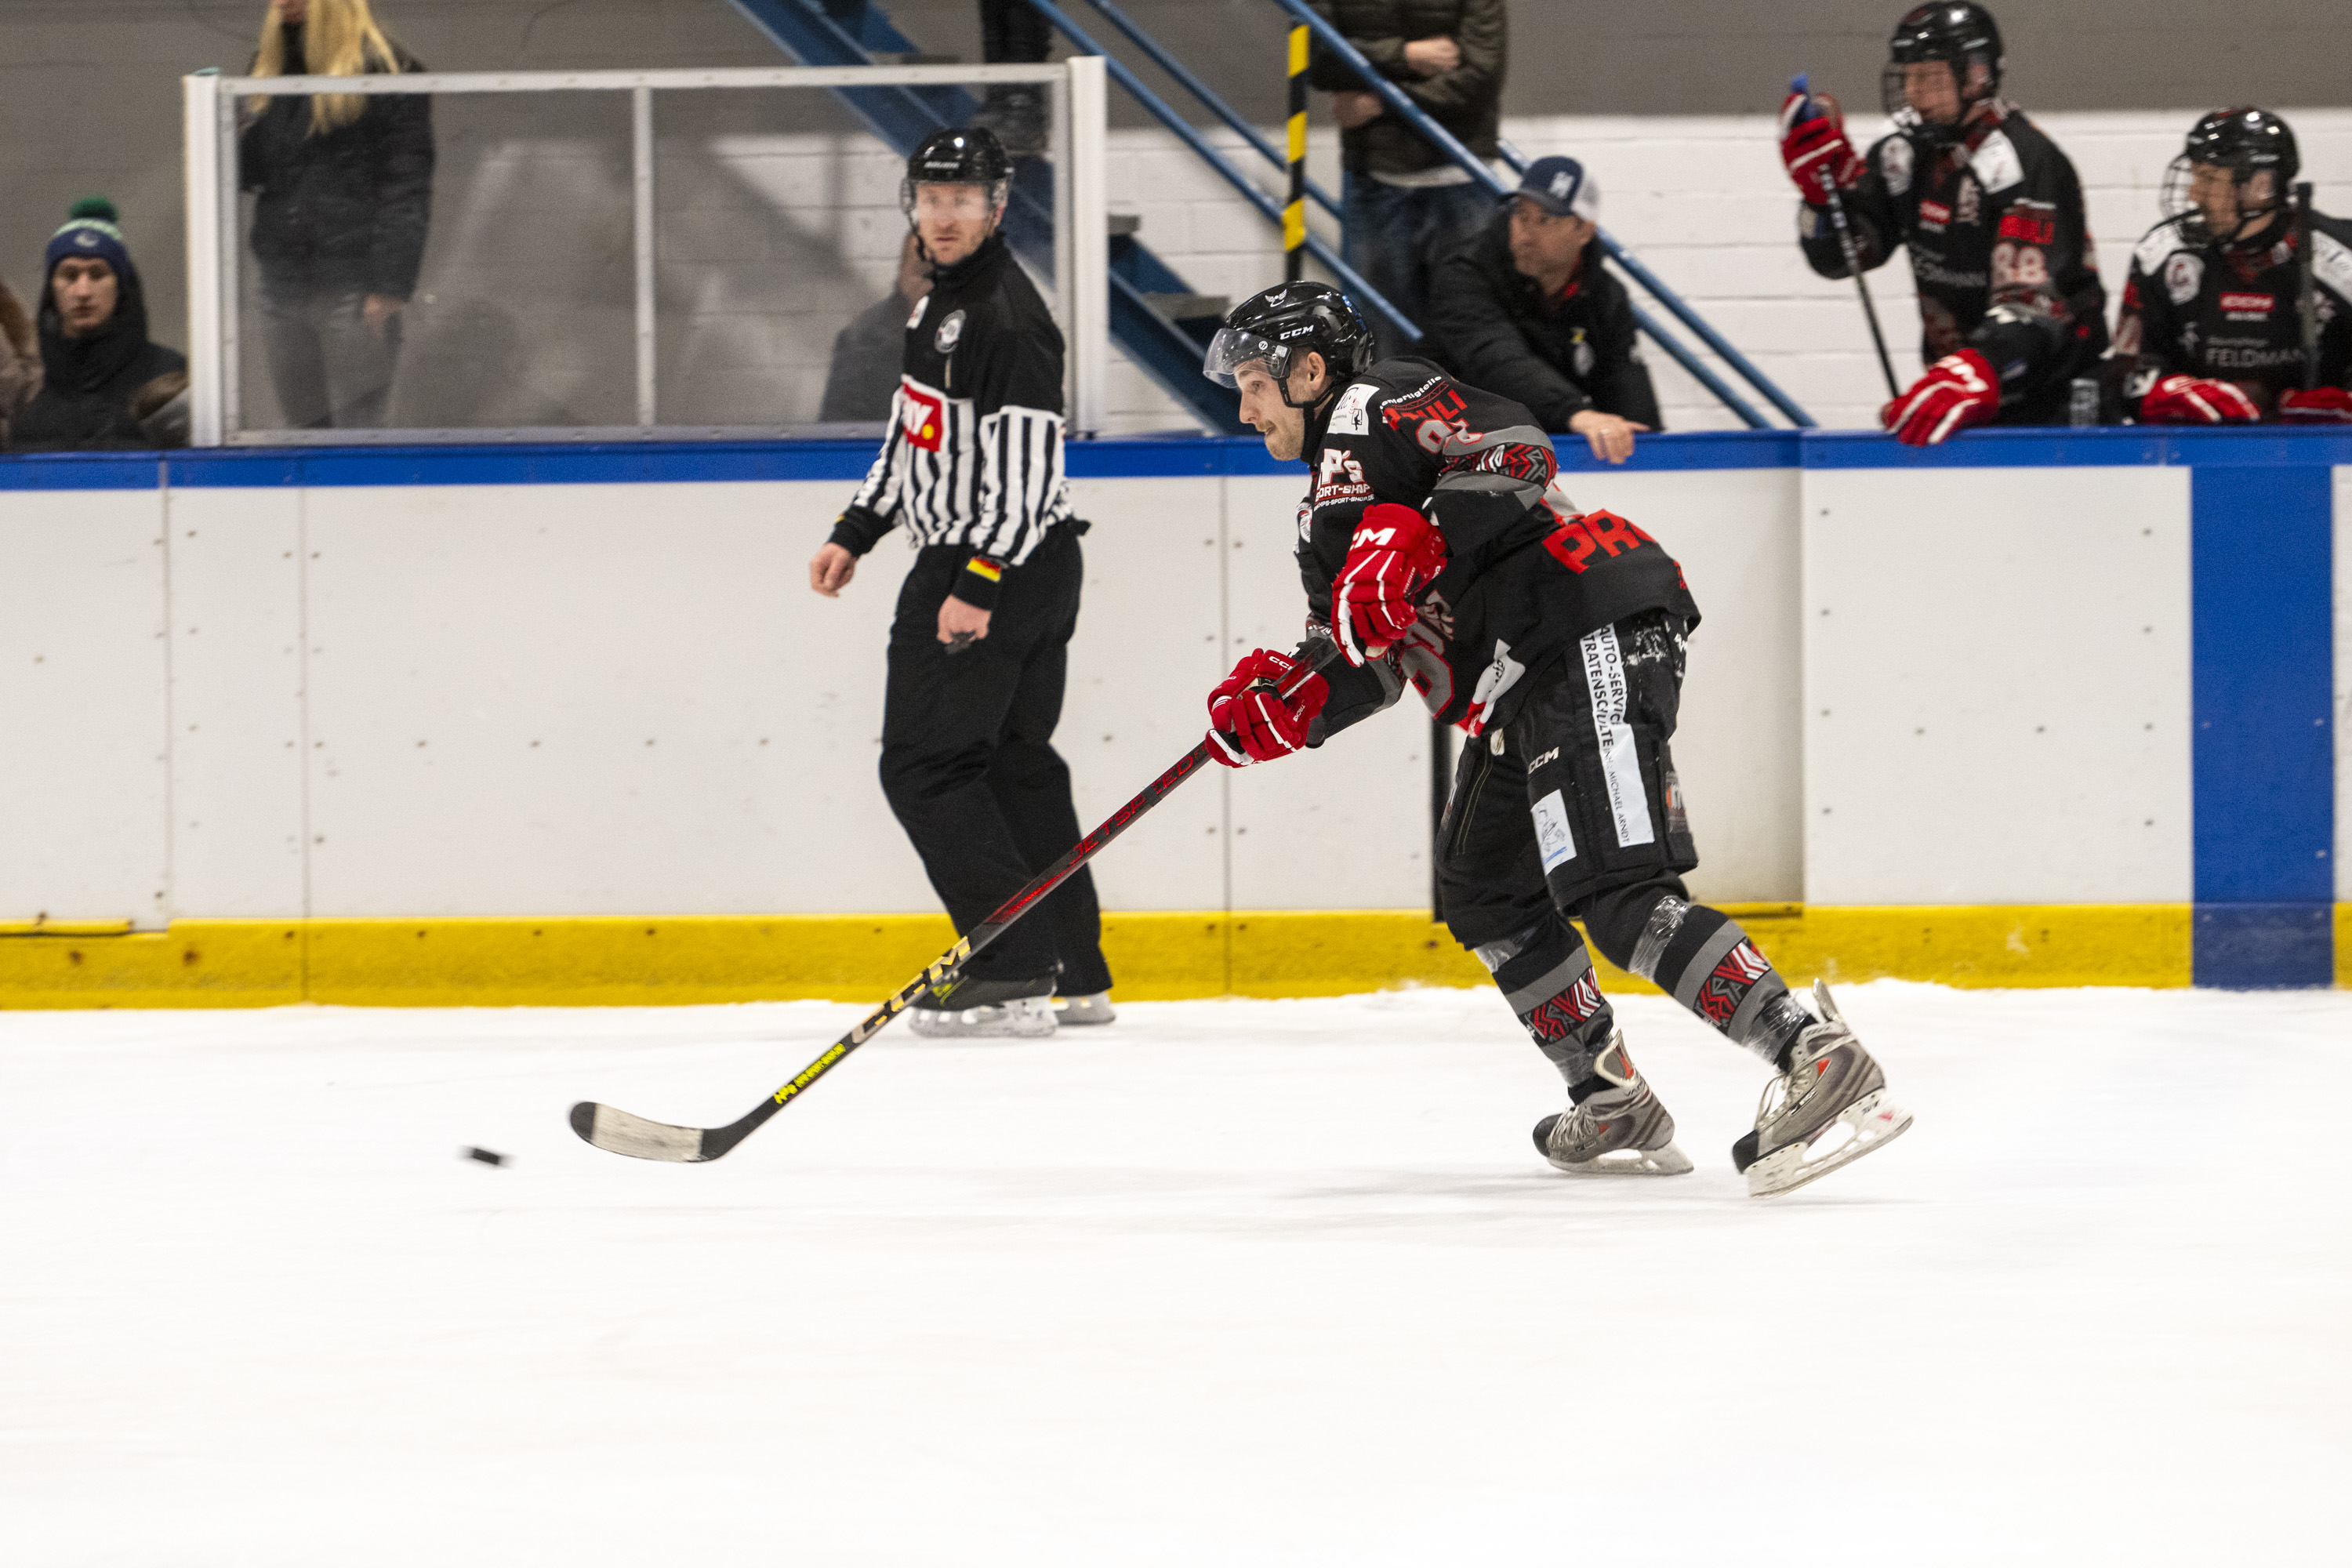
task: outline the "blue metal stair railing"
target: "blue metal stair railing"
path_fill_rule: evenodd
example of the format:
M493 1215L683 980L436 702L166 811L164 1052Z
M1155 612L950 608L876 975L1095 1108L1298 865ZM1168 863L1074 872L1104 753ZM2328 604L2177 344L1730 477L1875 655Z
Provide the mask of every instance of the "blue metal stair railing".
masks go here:
M1456 138L1429 116L1304 0L1273 0L1282 9L1312 29L1318 41L1349 66L1387 107L1454 163L1502 195L1513 189ZM1604 231L1599 235L1605 252L1660 303L1799 427L1814 427L1816 422L1617 241ZM1633 310L1641 330L1751 427L1767 428L1769 423L1637 304ZM1525 164L1513 149L1507 160L1521 173Z
M1151 305L1145 293L1192 293L1173 271L1131 237L1120 237L1121 263L1109 268L1110 333L1129 357L1168 394L1215 430L1242 433L1237 394L1201 375L1202 344ZM871 53L916 53L916 47L870 0L730 0L735 8L781 48L806 66L871 65ZM904 156L936 129L968 123L979 102L961 88L877 87L834 89L882 142ZM1035 160L1019 160L1005 229L1008 243L1048 277L1053 273L1051 174ZM1104 236L1107 258L1113 243Z
M1287 170L1287 155L1231 109L1213 89L1153 37L1107 0L1089 0L1089 4L1149 58L1277 169ZM1307 195L1335 218L1342 216L1340 205L1320 184L1309 177L1306 182Z
M1104 57L1107 72L1279 230L1282 224L1281 203L1258 186L1115 57L1109 55L1052 0L1027 0L1029 4L1084 52ZM1351 300L1381 314L1411 342L1418 343L1423 336L1422 330L1350 267L1321 239L1310 233L1306 239L1306 250L1337 277Z

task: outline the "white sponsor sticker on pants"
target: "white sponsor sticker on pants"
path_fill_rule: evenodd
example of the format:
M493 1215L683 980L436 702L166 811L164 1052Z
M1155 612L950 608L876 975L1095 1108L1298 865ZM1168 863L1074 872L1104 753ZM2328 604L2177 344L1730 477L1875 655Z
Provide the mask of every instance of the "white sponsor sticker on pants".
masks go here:
M1531 807L1543 868L1547 874L1557 866L1574 858L1576 851L1561 792L1555 789L1536 801Z
M1585 676L1591 700L1593 720L1619 846L1624 848L1655 842L1633 731L1624 721L1628 704L1628 688L1622 653L1612 627L1604 627L1583 637L1580 647Z

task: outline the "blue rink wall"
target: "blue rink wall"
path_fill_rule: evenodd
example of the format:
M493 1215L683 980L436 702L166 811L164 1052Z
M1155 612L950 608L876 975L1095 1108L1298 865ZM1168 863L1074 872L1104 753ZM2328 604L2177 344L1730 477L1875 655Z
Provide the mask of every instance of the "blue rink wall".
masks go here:
M131 966L193 973L237 943L324 954L324 931L363 932L380 968L499 931L519 943L572 929L814 931L936 908L875 784L883 640L904 556L886 542L839 603L809 595L803 566L871 453L859 443L259 450L0 459L1 929L37 934L0 947L0 1001L64 997L107 963L106 935L220 931ZM2134 951L2063 974L2231 986L2328 984L2338 976L2352 784L2340 731L2352 697L2352 434L2116 430L1971 433L1930 452L1863 434L1738 433L1650 437L1622 470L1564 449L1563 489L1641 522L1681 559L1703 610L1675 750L1706 860L1692 884L1841 973L2024 974L2042 942ZM1087 820L1098 819L1198 737L1202 696L1241 647L1294 641L1302 605L1287 553L1304 470L1270 463L1255 442L1174 438L1075 444L1069 456L1089 566L1061 744ZM1450 976L1467 961L1401 913L1427 906L1428 724L1398 710L1305 759L1188 784L1098 864L1115 928L1201 948L1166 994L1284 993L1284 975L1380 925ZM312 955L247 999L320 994ZM1382 959L1353 975L1370 984L1438 973ZM1244 931L1280 929L1288 945L1246 960ZM440 999L522 994L453 982Z

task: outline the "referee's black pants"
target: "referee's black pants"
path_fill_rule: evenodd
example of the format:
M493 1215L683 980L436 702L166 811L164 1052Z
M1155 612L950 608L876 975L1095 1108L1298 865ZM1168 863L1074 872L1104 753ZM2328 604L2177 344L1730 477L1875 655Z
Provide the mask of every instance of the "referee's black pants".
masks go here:
M889 640L880 778L885 794L960 933L969 931L1034 875L1065 855L1080 838L1066 765L1050 743L1065 696L1067 647L1078 614L1084 563L1074 528L1055 525L1024 566L1006 572L987 637L952 657L937 639L937 614L970 552L950 547L922 548L902 587ZM1112 980L1100 951L1100 912L1090 873L1083 868L966 965L971 977L1024 981L1059 973L1058 993L1083 996L1109 989Z

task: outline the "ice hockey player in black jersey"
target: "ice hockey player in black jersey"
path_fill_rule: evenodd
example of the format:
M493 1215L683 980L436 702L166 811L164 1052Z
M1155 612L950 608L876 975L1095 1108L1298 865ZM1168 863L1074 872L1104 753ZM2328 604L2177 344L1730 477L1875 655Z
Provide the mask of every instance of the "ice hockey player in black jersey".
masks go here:
M1077 617L1083 563L1063 470L1063 337L1000 234L1011 163L988 130L941 131L911 154L901 198L934 282L908 317L902 370L884 444L866 479L809 565L812 588L830 598L852 580L858 558L902 522L919 549L900 592L889 640L880 771L884 792L960 932L968 930L1080 838L1066 766L1050 743L1064 698L1067 647ZM1108 1023L1111 977L1099 949L1099 910L1091 879L1084 868L969 963L961 978L916 1003L908 1022L921 1035L1050 1035L1059 1023Z
M1937 444L1967 426L2066 424L2072 379L2093 369L2105 348L2105 301L2075 172L2063 153L1999 93L2004 60L1999 29L1983 5L1942 0L1909 10L1895 26L1882 92L1896 130L1858 158L1845 136L1841 110L1828 95L1791 91L1780 112L1782 159L1805 202L1800 211L1800 241L1809 265L1824 279L1850 276L1829 203L1834 187L1864 271L1885 263L1898 243L1907 250L1921 310L1923 375L1882 411L1882 424L1909 445Z
M2290 192L2300 163L2294 134L2284 119L2259 109L2240 107L2199 119L2164 183L2164 217L2135 250L2111 357L2127 409L2145 423L2347 422L2352 415L2352 223L2294 210ZM2315 374L2306 377L2305 305L2317 342Z
M1405 684L1468 738L1435 848L1444 918L1456 941L1478 954L1532 1038L1567 1080L1570 1107L1537 1125L1537 1145L1557 1168L1578 1174L1680 1174L1692 1167L1674 1143L1673 1120L1630 1058L1571 916L1612 961L1649 980L1777 1068L1754 1128L1733 1151L1752 1195L1769 1196L1822 1175L1902 1132L1911 1118L1886 1099L1883 1074L1819 986L1820 1018L1806 1011L1734 920L1690 900L1680 877L1698 862L1668 743L1675 725L1686 636L1699 617L1678 565L1658 542L1622 517L1556 511L1546 499L1557 465L1550 441L1522 405L1455 381L1425 359L1371 361L1371 334L1346 298L1322 283L1293 282L1265 291L1236 308L1211 344L1205 372L1242 394L1241 410L1277 460L1304 460L1311 472L1296 544L1310 629L1328 630L1344 658L1304 679L1290 657L1259 648L1244 658L1210 697L1213 750L1232 767L1275 760L1316 744L1396 700Z

